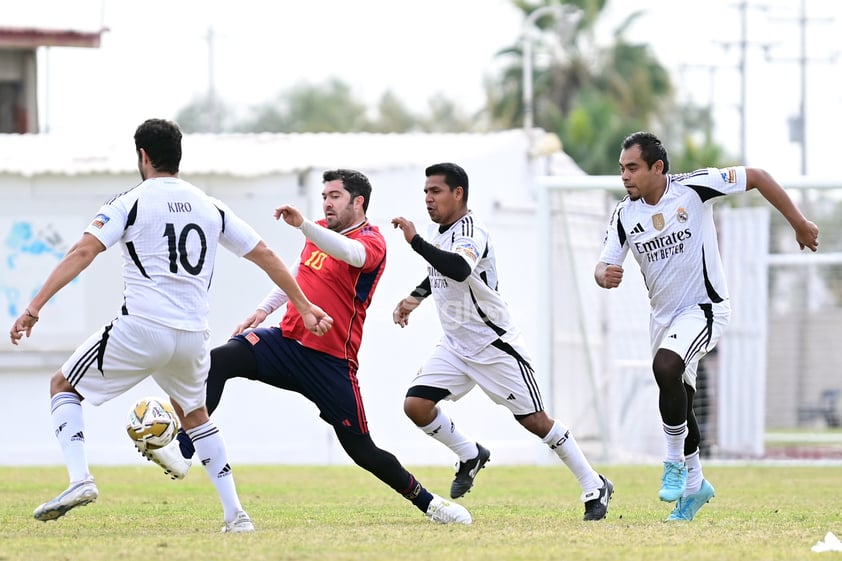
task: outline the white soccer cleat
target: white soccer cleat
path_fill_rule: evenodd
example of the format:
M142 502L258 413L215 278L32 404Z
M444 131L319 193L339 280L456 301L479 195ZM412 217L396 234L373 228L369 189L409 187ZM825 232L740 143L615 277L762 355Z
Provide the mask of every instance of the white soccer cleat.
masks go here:
M45 522L59 518L75 507L83 506L95 501L98 497L98 490L94 482L93 476L82 481L71 484L64 492L54 499L43 504L36 508L33 514L35 519Z
M472 518L468 510L462 506L454 502L449 501L437 495L433 494L433 499L430 503L426 512L426 516L432 521L444 524L472 524Z
M164 469L164 472L173 479L183 479L187 474L192 464L192 460L184 458L181 452L178 439L174 439L171 443L161 448L155 449L148 449L135 442L135 446L140 453L150 461L154 462Z
M255 528L248 514L244 511L239 511L233 521L225 523L221 530L221 533L247 533L254 532Z

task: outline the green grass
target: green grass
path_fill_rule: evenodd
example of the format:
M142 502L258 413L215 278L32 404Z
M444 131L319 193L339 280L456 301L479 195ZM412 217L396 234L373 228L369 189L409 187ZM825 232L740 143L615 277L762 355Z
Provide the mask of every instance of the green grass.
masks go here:
M842 538L842 476L838 467L707 466L704 473L716 488L717 496L692 523L662 523L672 507L657 500L660 466L604 466L600 469L615 482L616 490L606 521L583 523L578 485L565 467L490 466L482 472L473 491L460 501L471 510L475 522L470 526L443 526L429 522L417 509L358 467L243 466L234 468L240 495L258 530L254 535L219 535L223 515L208 475L195 467L185 481L172 482L151 464L135 467L94 467L101 498L94 504L76 509L55 522L44 523L33 520L32 510L67 487L64 468L0 468L0 561L127 561L158 559L169 561L262 560L495 560L670 560L780 560L819 559L809 549L830 530ZM412 470L431 491L447 494L453 470L427 467ZM833 559L841 555L830 553L821 558Z

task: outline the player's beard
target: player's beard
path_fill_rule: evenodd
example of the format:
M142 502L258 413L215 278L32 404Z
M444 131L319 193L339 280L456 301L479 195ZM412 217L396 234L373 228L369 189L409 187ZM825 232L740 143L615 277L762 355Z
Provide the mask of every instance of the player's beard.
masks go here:
M334 231L339 232L353 225L349 222L353 219L353 204L350 203L340 210L335 207L333 217L326 217L327 227Z

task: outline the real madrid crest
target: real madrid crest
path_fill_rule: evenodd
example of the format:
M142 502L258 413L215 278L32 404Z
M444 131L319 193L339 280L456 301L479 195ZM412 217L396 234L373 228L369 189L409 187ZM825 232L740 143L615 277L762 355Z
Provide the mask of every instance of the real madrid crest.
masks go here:
M664 217L662 213L659 213L652 216L652 223L655 228L660 231L665 227L665 221Z
M676 217L678 222L680 223L684 223L688 220L688 215L686 211L683 207L679 207L677 210Z

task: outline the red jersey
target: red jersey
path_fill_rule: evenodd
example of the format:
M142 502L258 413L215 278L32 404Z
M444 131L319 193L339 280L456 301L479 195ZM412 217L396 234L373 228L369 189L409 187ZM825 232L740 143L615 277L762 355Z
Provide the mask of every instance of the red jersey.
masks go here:
M292 304L288 304L286 313L280 324L284 336L297 340L306 347L349 361L357 368L358 364L357 356L368 306L385 267L386 255L386 242L378 228L366 221L359 226L342 234L363 244L366 252L366 261L362 267L358 268L329 255L308 239L301 253L296 279L309 300L327 312L334 320L332 328L324 336L317 336L306 329L299 313ZM325 226L327 222L323 219L316 222L319 226Z

